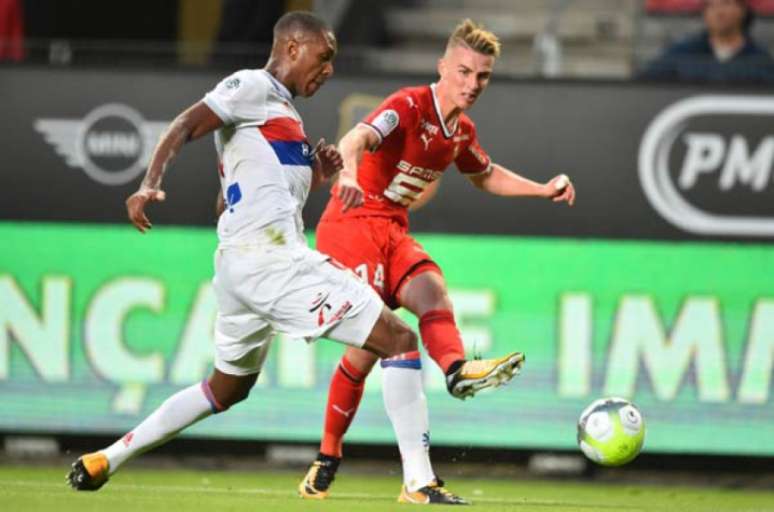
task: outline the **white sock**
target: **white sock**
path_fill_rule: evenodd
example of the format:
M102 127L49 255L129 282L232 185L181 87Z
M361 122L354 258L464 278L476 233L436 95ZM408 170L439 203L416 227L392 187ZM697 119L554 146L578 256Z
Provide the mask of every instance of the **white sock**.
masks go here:
M146 419L130 432L110 446L102 451L106 456L109 462L109 473L113 474L121 465L129 459L168 441L188 426L209 416L221 408L214 399L205 380L180 391L170 397Z
M423 391L421 365L418 352L402 355L382 361L383 397L386 410L394 429L403 463L404 483L409 491L415 491L432 482L435 478L429 455L429 420L426 397Z

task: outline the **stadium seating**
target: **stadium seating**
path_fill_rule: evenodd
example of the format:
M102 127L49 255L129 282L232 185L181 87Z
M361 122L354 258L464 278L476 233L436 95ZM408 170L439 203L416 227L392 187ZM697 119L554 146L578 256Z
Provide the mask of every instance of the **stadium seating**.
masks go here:
M592 0L570 1L521 0L514 2L503 0L425 0L408 7L393 7L388 12L388 28L399 43L394 49L374 55L375 62L386 69L399 69L410 72L432 69L451 27L462 18L469 17L481 22L498 34L504 44L504 52L497 73L520 76L541 74L533 46L536 37L548 28L553 28L562 47L562 63L559 77L625 77L629 75L636 0Z

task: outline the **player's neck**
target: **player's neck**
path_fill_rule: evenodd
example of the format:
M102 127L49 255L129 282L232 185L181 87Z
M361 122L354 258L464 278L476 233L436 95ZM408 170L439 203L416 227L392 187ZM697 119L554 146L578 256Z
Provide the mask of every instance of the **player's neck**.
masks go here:
M448 127L453 126L462 112L462 109L455 105L455 104L449 96L447 89L444 86L443 82L439 81L435 87L435 92L439 108L444 124Z
M292 80L290 80L290 71L287 66L283 66L279 60L272 58L271 57L263 69L270 74L286 88L294 98L296 96L296 92L292 85Z
M745 43L745 35L740 31L730 31L726 33L718 33L710 34L710 41L712 46L716 49L720 49L737 51L743 47Z

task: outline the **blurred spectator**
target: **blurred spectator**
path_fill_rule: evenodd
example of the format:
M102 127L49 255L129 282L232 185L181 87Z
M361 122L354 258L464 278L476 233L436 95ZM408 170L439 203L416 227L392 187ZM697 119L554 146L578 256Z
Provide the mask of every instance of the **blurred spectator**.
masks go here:
M703 10L704 30L683 40L665 50L663 54L645 67L639 78L645 79L721 83L774 83L774 61L768 51L757 44L751 37L750 30L754 14L746 0L703 0Z
M24 31L23 14L21 0L0 0L0 60L10 60L19 61L24 58Z

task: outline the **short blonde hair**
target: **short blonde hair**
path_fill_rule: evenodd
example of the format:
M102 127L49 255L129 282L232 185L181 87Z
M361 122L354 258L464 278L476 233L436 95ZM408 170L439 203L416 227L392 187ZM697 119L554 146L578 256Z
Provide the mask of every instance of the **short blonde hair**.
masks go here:
M481 25L467 18L457 25L449 38L447 45L447 49L459 46L464 46L484 55L496 57L499 57L500 53L501 43L495 34L487 30Z

